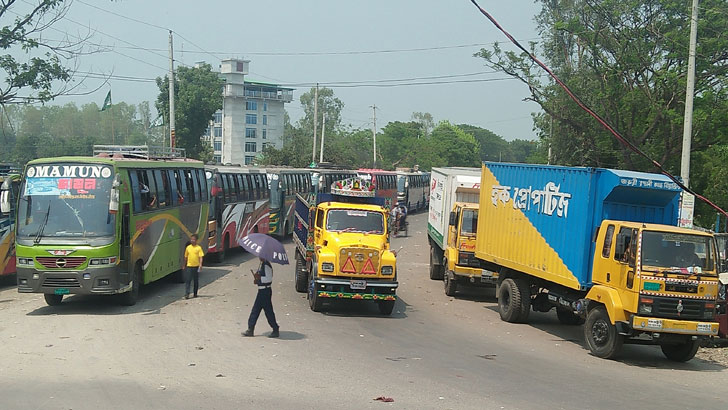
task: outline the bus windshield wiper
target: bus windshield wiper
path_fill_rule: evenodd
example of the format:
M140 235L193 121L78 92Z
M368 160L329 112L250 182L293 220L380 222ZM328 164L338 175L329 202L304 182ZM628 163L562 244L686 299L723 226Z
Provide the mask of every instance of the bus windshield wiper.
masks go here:
M39 228L35 238L34 240L34 244L38 244L42 238L44 229L48 222L51 205L50 201L49 203L45 217L43 222Z

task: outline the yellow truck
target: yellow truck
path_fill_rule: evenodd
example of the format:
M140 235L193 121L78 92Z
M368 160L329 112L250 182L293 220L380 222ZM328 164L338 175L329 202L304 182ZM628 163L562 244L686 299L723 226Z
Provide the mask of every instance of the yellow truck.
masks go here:
M445 294L452 297L456 294L458 286L495 286L498 273L483 268L480 261L475 257L480 185L480 170L475 168L451 167L449 168L433 168L431 174L429 210L428 217L428 239L430 246L430 278L434 280L443 280Z
M395 304L397 287L396 254L390 248L389 233L389 212L384 206L384 198L375 198L375 191L370 182L359 178L350 178L333 182L329 193L318 193L313 201L297 195L293 239L296 245L295 287L298 292L306 292L311 310L318 312L322 309L324 302L336 299L374 301L383 315L391 315Z
M667 359L686 362L694 357L702 339L718 336L718 324L715 320L718 285L718 255L713 234L676 227L681 189L666 176L611 169L492 163L486 162L482 168L478 231L475 254L482 263L499 272L497 297L501 319L510 322L526 322L531 309L542 312L556 308L558 319L565 324L583 324L586 344L594 355L604 358L616 356L624 343L659 345Z

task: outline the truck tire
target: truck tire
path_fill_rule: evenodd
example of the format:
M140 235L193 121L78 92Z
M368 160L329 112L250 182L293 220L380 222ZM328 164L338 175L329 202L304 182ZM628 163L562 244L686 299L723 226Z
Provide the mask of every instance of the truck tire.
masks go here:
M519 321L522 323L526 323L528 319L531 309L531 302L530 285L528 281L524 279L514 279L515 284L518 288L520 296L520 314Z
M518 323L521 319L521 294L519 288L513 278L506 278L501 284L498 291L498 301L500 317L504 321L511 323Z
M455 296L457 288L457 281L453 272L449 271L444 274L444 279L443 279L445 294L451 297Z
M311 272L310 279L308 285L308 298L310 309L315 312L320 312L322 305L322 301L320 297L318 297L318 292L315 286L314 276Z
M692 359L697 352L700 345L700 340L688 340L681 344L661 344L661 349L666 358L672 361L679 362L686 362Z
M560 307L556 309L558 319L561 324L568 325L581 325L585 322L583 318L576 314L570 309Z
M430 279L435 280L442 280L443 278L444 267L440 264L437 264L437 262L442 262L442 258L438 260L437 253L434 246L431 246L430 255Z
M46 302L48 306L57 306L61 305L63 297L63 295L49 294L44 294L44 297Z
M295 276L295 290L300 293L305 293L307 290L308 281L306 268L304 263L303 258L297 249L295 252L295 261L296 259L294 278Z
M383 315L390 316L392 312L395 305L395 301L378 301L378 308L381 314Z
M623 336L618 333L616 327L611 323L607 312L605 306L597 306L588 312L584 327L585 339L592 354L598 357L607 359L613 357L619 353L622 347L624 340Z

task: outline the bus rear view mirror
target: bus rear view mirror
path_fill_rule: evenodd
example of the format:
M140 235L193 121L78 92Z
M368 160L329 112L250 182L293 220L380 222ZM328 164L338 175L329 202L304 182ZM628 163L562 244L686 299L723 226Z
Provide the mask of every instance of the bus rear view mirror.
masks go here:
M9 214L11 210L10 202L9 197L9 191L7 190L2 190L0 193L0 212L2 212L2 214Z

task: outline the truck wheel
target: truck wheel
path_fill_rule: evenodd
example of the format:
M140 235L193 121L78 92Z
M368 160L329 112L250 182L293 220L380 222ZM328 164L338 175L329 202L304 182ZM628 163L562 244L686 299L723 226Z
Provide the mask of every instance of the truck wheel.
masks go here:
M498 292L498 300L500 317L504 321L511 323L515 323L520 320L521 312L521 293L514 279L508 278L501 283Z
M581 325L584 323L584 319L578 315L574 313L571 309L561 308L556 309L558 319L561 324L568 325Z
M622 335L618 334L616 327L611 323L607 312L605 306L599 306L589 311L587 315L586 322L584 326L585 338L591 352L596 356L602 358L611 358L618 354L623 344L624 339Z
M454 273L450 271L445 273L443 282L444 282L445 295L449 296L455 296L457 288L457 282Z
M381 314L384 315L391 315L392 312L395 305L395 301L378 301L378 308Z
M520 314L519 321L523 323L527 322L530 313L531 307L531 302L530 285L528 281L524 279L513 279L518 289L520 296Z
M436 253L435 248L431 245L430 258L430 279L435 280L443 280L443 273L444 267L436 263L439 262Z
M679 362L686 362L692 359L697 352L700 344L700 340L689 340L681 344L662 344L661 349L663 353L669 360Z
M49 294L44 294L44 297L46 302L48 306L57 306L61 304L62 303L63 295Z
M121 304L125 306L131 306L135 305L139 297L140 290L142 278L142 267L140 263L136 263L132 279L132 289L129 291L121 295Z
M295 253L296 264L295 265L295 290L300 293L305 293L307 289L307 274L303 260L303 258L297 250Z
M318 296L318 292L315 286L313 275L312 274L309 282L308 297L309 305L311 310L315 312L320 312L322 305L322 300Z

